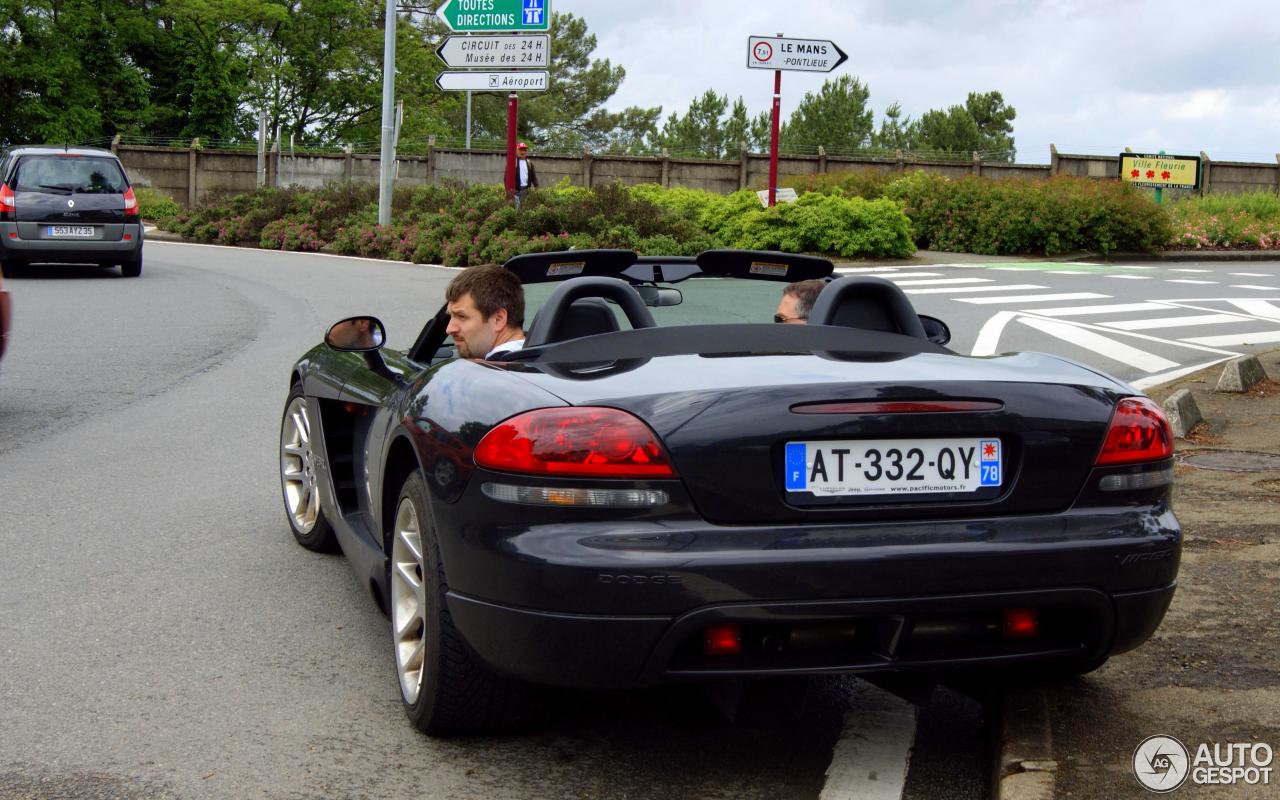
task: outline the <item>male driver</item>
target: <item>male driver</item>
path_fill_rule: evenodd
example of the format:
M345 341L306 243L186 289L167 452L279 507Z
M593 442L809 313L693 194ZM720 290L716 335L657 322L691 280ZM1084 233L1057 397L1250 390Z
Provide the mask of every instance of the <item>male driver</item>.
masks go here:
M826 285L825 281L818 279L790 283L784 290L783 294L773 318L774 323L795 324L807 324L809 313L818 295Z
M523 329L524 304L523 287L515 274L501 266L489 264L465 269L451 281L446 290L446 299L449 322L446 332L453 337L459 357L490 360L523 347L525 336Z
M538 188L538 181L533 164L527 159L528 145L521 141L517 146L517 154L516 189L514 200L517 209L521 206L524 196L530 188Z

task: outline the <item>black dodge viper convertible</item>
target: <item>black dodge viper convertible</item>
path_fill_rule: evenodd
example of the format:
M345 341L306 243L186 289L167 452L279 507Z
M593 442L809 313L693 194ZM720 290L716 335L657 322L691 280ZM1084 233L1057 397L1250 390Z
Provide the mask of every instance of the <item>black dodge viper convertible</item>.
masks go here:
M375 318L344 321L293 366L279 443L283 496L293 535L307 549L343 551L390 619L393 655L407 712L418 728L433 734L501 728L512 719L529 684L625 688L688 679L956 669L1085 672L1147 640L1162 619L1176 586L1182 534L1171 508L1172 435L1160 407L1127 385L1080 364L1034 352L971 358L946 349L946 325L917 315L895 284L869 276L838 277L821 289L806 326L768 323L785 282L831 276L829 260L776 253L711 250L691 259L602 250L523 255L504 265L522 279L533 315L523 350L506 362L459 359L446 335L447 313L442 307L403 354L383 347L387 333Z

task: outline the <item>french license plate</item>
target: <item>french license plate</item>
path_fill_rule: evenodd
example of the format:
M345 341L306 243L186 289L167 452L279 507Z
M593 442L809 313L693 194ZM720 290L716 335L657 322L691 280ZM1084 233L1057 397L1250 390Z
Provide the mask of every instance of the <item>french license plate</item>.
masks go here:
M860 496L875 495L974 492L987 487L999 487L1002 482L1001 440L994 438L959 438L955 439L902 439L787 442L785 449L785 489L790 492L809 492L819 496Z
M54 238L73 237L92 237L96 234L93 226L48 226L47 231L47 235Z

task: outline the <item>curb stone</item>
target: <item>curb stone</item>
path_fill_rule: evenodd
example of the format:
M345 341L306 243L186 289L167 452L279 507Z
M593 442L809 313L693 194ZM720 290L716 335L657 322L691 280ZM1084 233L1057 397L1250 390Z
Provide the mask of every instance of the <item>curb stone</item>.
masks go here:
M1227 361L1216 387L1216 391L1240 393L1248 391L1254 385L1266 379L1266 374L1257 355L1246 355Z
M1005 691L1000 702L998 729L1000 733L991 793L996 800L1053 800L1058 764L1053 756L1052 729L1046 692L1042 686L1013 686Z
M1177 390L1162 403L1162 407L1167 416L1175 438L1186 438L1187 434L1205 420L1191 392L1185 388Z

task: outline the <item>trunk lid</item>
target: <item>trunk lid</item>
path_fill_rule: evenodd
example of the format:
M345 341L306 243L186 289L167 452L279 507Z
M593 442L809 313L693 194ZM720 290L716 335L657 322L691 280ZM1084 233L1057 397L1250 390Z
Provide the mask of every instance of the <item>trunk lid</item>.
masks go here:
M25 157L18 163L13 185L16 221L63 227L90 226L125 222L124 192L130 187L117 162L110 158L72 155L35 155ZM40 228L40 238L48 238L53 235L45 228ZM63 234L72 237L74 231Z
M524 372L525 377L577 405L609 405L631 411L647 422L661 438L702 515L712 521L741 524L810 521L858 521L1058 512L1071 504L1091 470L1117 398L1132 393L1124 385L1079 366L1034 352L984 359L927 353L876 360L845 361L817 356L659 357L613 372L597 369L572 379L563 369ZM938 445L950 447L950 459L967 458L976 471L981 465L972 447L995 441L1001 474L997 485L962 491L882 494L832 494L787 490L788 443L853 449L873 439L882 456L898 442L902 455L919 445L921 465L939 457ZM890 413L845 413L839 405L822 413L797 413L796 407L857 402L935 402L953 400L984 401L979 410ZM952 460L957 475L963 462ZM869 474L871 463L857 465Z

